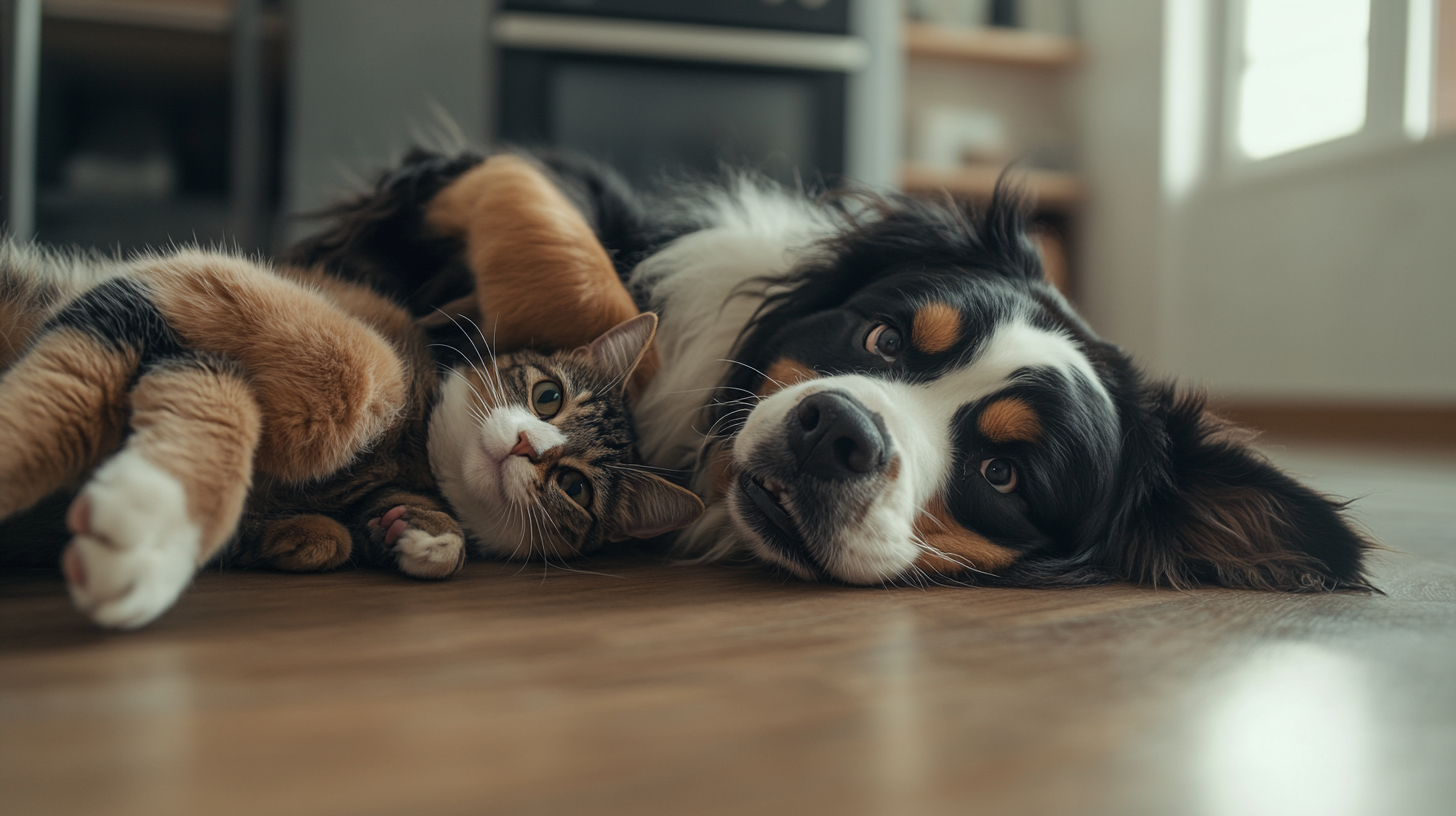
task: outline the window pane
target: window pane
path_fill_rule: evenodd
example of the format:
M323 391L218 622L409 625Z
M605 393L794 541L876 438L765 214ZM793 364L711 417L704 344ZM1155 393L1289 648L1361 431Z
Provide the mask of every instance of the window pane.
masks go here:
M1244 52L1249 61L1366 43L1369 27L1369 0L1246 0Z
M1244 67L1241 79L1238 136L1241 149L1251 158L1264 158L1358 132L1365 123L1368 70L1369 0L1246 0Z

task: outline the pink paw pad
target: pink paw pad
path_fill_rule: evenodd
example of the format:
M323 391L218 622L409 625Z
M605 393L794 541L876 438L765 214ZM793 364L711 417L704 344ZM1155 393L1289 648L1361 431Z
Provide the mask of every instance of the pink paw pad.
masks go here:
M371 519L366 525L371 529L384 529L384 540L386 545L392 546L406 530L409 522L405 515L408 508L402 505L392 509L378 519Z
M89 535L91 531L91 498L82 492L71 504L66 515L66 524L68 531L75 535Z

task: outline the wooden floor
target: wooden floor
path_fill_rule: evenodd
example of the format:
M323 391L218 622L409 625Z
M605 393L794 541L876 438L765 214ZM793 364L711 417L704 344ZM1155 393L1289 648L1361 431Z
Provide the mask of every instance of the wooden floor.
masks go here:
M754 570L598 562L593 575L480 563L447 584L425 584L362 571L305 577L258 573L204 574L173 612L142 633L98 633L71 611L58 578L45 573L0 575L0 813L210 814L745 813L920 814L1450 814L1456 811L1456 460L1291 448L1273 453L1323 487L1361 496L1362 517L1394 550L1376 560L1381 595L1292 596L1213 590L1179 592L1123 587L1062 591L851 589L787 582Z

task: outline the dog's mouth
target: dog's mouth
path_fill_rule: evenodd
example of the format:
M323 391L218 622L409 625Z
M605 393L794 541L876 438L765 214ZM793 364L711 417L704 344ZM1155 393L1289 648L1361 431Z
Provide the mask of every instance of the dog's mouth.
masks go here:
M803 533L785 503L790 497L784 485L776 480L741 472L738 478L739 487L747 502L740 502L740 507L763 542L785 558L815 574L821 571L810 555L808 545Z

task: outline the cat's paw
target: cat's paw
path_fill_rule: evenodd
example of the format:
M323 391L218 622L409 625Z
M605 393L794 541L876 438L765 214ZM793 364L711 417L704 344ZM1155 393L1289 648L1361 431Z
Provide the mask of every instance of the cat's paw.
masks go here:
M401 505L392 509L379 519L373 519L368 522L370 533L394 551L400 570L413 577L431 579L446 578L456 573L464 566L466 553L464 537L459 525L448 514Z
M268 565L277 569L296 572L331 570L348 561L352 551L352 543L348 530L336 520L325 516L312 514L291 517L270 522L265 529L259 554Z
M97 624L110 628L131 629L145 625L171 607L195 574L202 531L188 515L186 491L179 481L134 451L123 451L99 468L69 508L67 525L73 537L62 558L63 569L74 604Z

